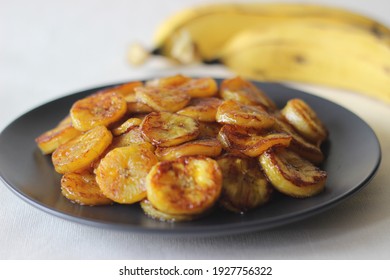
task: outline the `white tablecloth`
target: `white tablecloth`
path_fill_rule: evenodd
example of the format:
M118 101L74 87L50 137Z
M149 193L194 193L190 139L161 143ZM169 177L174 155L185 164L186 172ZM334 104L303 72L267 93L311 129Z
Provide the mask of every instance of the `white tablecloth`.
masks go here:
M381 166L376 176L365 189L344 202L328 211L308 219L271 230L231 236L192 238L183 238L142 234L93 227L64 220L37 209L18 198L0 180L0 259L227 259L390 259L390 106L354 93L312 86L294 84L294 86L316 95L322 96L346 107L361 117L374 129L381 143L383 155ZM157 0L129 1L94 1L0 0L0 130L20 115L36 106L61 96L90 87L124 81L176 73L195 75L228 76L229 72L221 67L171 67L160 61L153 61L141 68L130 68L125 59L127 46L135 40L151 46L153 32L161 21L180 8L207 1L161 1ZM374 17L390 25L388 14L390 2L375 0L358 2L351 0L339 4ZM304 2L340 3L336 1L299 1Z

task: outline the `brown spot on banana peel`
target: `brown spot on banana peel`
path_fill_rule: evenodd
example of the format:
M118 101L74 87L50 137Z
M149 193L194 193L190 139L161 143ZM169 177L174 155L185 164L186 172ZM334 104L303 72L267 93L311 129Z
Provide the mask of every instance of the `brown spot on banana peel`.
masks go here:
M305 64L307 63L307 59L303 56L299 54L298 54L294 56L293 55L293 60L298 64Z

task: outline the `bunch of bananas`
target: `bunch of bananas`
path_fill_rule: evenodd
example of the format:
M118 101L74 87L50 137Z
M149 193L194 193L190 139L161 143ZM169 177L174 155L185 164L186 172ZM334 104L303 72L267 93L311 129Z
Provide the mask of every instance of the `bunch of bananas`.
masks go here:
M207 63L221 63L243 77L263 81L298 81L346 89L362 93L390 103L390 29L383 25L367 17L346 10L318 5L293 4L237 3L235 4L221 4L201 6L179 12L161 24L156 33L154 50L148 51L136 44L129 50L129 59L132 64L140 64L150 55L161 55L183 64L198 62Z

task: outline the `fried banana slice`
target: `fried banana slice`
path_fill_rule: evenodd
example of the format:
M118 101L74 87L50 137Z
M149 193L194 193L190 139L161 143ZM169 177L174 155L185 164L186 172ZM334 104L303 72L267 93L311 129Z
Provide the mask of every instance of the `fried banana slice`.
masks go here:
M156 155L160 161L167 160L173 160L183 156L193 156L198 155L210 157L214 157L219 156L222 150L222 146L220 142L216 139L204 139L200 140L195 140L188 142L184 143L180 145L169 147L158 147L155 151Z
M119 94L113 91L103 91L79 100L74 103L70 110L73 126L80 131L86 131L97 126L107 126L121 119L126 112L127 108L125 99Z
M99 165L95 170L96 180L102 192L105 196L118 203L125 204L131 204L143 200L146 196L145 178L152 166L157 163L157 159L153 152L149 148L142 144L132 144L131 146L116 148L111 151L101 160Z
M190 80L192 79L190 78L180 74L177 75L159 78L147 81L146 84L146 86L157 87L175 87L181 85Z
M221 123L226 124L236 125L249 128L261 129L265 129L269 128L273 126L275 122L273 117L266 112L261 106L243 105L236 101L232 100L227 100L222 103L218 108L217 112L216 117L217 122Z
M324 160L324 156L321 150L318 146L308 142L295 131L293 127L281 119L279 118L275 118L275 129L282 132L289 134L292 138L289 149L297 153L297 154L315 164L320 164Z
M304 101L300 99L290 99L281 111L281 113L284 117L294 128L297 132L307 140L319 146L323 140L327 138L328 133L325 127L311 107Z
M190 96L194 98L198 97L199 98L210 97L215 96L218 92L218 87L217 83L214 79L210 78L200 78L196 79L191 79L177 87L180 90L187 93Z
M273 147L278 146L286 147L290 145L292 138L291 136L285 133L265 132L261 134L250 131L243 128L230 125L224 125L221 129L218 135L218 139L226 150L241 153L250 157L256 157L260 155L267 150Z
M138 126L132 128L127 132L121 135L114 137L112 142L111 149L119 147L123 147L128 146L132 144L142 144L147 143L151 145L149 146L153 146L153 145L146 141L142 135L141 128Z
M119 126L111 130L114 136L118 136L125 133L129 131L133 128L140 125L142 121L141 119L137 118L129 118Z
M187 93L183 91L176 88L170 87L140 87L136 89L136 99L138 102L145 103L156 111L163 112L176 112L185 107L189 102L191 98Z
M105 126L98 126L59 146L53 153L52 156L52 160L55 170L59 173L64 174L70 172L77 172L89 168L93 162L100 157L100 156L111 143L112 139L112 134Z
M226 154L219 158L217 161L221 169L223 177L223 184L221 196L219 200L220 204L225 208L230 211L242 213L260 206L268 202L272 195L273 189L267 180L258 163L255 159L231 154Z
M65 120L61 121L59 125L51 130L47 131L36 138L35 141L43 154L49 154L56 150L59 146L73 139L81 134L81 132L74 128L69 118L66 122Z
M103 90L105 92L114 92L119 94L125 98L125 99L129 96L135 95L135 88L143 86L143 83L140 81L135 81L126 83L110 88Z
M71 201L78 204L83 205L95 206L96 205L105 205L112 204L113 201L104 196L99 187L95 179L95 175L89 171L85 171L81 173L67 173L62 176L61 181L61 191L64 196Z
M150 142L155 145L163 147L175 146L188 141L195 139L199 134L199 123L193 118L176 114L165 112L153 112L146 116L141 125L141 130L144 137Z
M180 222L191 221L195 219L197 219L203 216L204 215L193 215L175 214L171 214L165 213L157 209L146 199L140 202L140 205L143 210L145 214L153 219L165 222Z
M222 186L222 175L219 167L216 161L210 158L199 156L194 157L184 157L171 161L164 161L157 164L152 168L146 178L147 194L147 198L156 209L165 213L179 215L195 215L203 213L211 208L216 202L219 197Z
M243 104L250 105L260 105L267 109L271 110L275 110L277 108L274 102L261 90L252 83L239 77L228 79L223 80L220 87L220 96L225 100L234 100Z
M301 198L309 197L317 194L324 189L327 177L327 173L325 171L321 170L308 161L302 158L295 153L286 149L273 149L265 152L259 157L259 161L267 177L275 188L282 193L292 197Z
M215 122L216 120L216 115L218 107L222 104L222 103L221 99L209 97L211 98L195 98L191 100L187 107L177 112L179 114L188 116L198 120L198 121L209 122Z

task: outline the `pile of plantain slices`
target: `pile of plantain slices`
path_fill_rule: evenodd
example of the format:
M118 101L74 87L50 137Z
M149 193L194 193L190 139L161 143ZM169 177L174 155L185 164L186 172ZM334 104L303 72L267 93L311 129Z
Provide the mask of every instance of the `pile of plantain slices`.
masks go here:
M177 75L141 82L132 82L99 91L74 103L68 116L55 127L36 138L36 142L43 154L51 154L55 171L63 175L61 181L61 193L70 201L83 205L110 205L114 203L127 204L139 203L146 215L158 220L171 222L188 221L205 216L218 205L230 211L243 213L269 202L275 190L291 197L302 198L314 196L324 189L327 176L326 172L318 168L324 157L320 147L328 135L327 130L307 103L299 99L290 99L283 109L279 110L271 99L252 83L238 77L223 80L219 86L213 78L191 78L181 75Z

